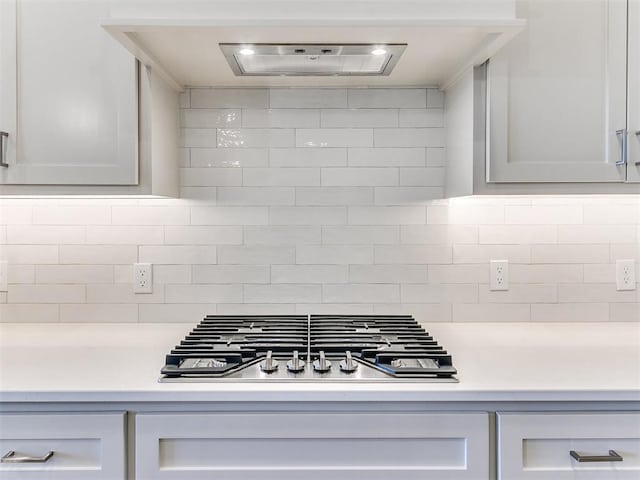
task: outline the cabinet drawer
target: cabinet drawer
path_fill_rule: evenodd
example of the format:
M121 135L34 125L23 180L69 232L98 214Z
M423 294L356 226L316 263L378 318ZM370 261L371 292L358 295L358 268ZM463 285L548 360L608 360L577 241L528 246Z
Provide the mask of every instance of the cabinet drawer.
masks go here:
M371 480L429 480L488 480L488 414L359 414L355 413L283 414L248 413L244 414L139 414L136 419L136 480L201 480L215 478L227 480L255 480L258 471L260 480L334 480L360 480L364 478Z
M637 480L640 476L640 413L498 413L498 451L499 475L501 480L604 480ZM580 462L571 456L571 451L580 456L596 456L595 461ZM623 458L617 462L611 450Z
M38 462L0 463L0 480L125 480L125 413L67 414L45 413L0 414L0 455L5 455L11 451L15 452L13 457L42 457L52 450L53 455L45 461Z

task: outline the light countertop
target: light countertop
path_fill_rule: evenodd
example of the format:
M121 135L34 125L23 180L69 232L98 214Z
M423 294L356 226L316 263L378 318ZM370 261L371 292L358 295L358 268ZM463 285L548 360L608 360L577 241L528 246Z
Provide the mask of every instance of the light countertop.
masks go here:
M196 325L188 324L0 324L0 402L142 402L207 401L549 401L640 401L640 323L441 323L425 324L426 329L452 354L460 383L294 383L158 383L160 369L164 364L164 355Z

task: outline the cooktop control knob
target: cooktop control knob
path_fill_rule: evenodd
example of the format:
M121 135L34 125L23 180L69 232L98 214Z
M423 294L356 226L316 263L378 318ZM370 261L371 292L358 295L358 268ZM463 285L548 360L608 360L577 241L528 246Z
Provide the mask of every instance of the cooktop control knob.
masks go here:
M353 373L357 368L358 364L353 360L352 355L350 351L346 351L346 357L340 363L340 369L344 372L349 373Z
M297 373L303 371L305 367L305 362L299 358L299 356L298 351L294 351L292 359L288 362L287 363L287 368L290 372Z
M277 370L278 368L278 362L272 358L272 352L273 351L269 350L266 355L266 357L264 361L260 363L260 368L263 372L267 373L271 373Z
M315 371L322 373L328 372L331 367L331 362L326 359L324 351L319 351L319 358L313 362L313 367Z

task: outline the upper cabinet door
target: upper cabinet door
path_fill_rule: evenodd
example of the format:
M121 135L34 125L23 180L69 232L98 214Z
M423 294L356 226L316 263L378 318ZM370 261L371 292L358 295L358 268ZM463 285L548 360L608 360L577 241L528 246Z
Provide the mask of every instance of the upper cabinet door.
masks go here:
M628 43L629 53L628 84L629 106L628 173L628 182L640 182L640 0L629 0L629 39Z
M100 21L109 16L109 0L0 0L0 61L0 129L9 133L5 140L5 157L9 166L0 170L0 184L135 185L138 181L137 136L137 80L135 59L101 27Z
M490 61L488 72L488 127L489 131L487 177L488 182L620 182L626 180L626 165L615 165L621 160L624 132L626 128L627 0L520 0L517 4L518 16L526 18L529 26Z

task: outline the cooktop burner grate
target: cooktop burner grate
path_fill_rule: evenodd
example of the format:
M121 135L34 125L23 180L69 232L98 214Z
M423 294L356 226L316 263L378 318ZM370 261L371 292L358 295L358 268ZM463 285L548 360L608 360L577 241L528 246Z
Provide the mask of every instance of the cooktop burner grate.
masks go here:
M451 355L445 350L409 315L301 315L233 316L211 315L205 317L167 356L160 381L311 381L428 381L449 382L456 381Z

